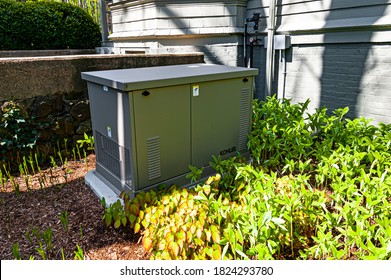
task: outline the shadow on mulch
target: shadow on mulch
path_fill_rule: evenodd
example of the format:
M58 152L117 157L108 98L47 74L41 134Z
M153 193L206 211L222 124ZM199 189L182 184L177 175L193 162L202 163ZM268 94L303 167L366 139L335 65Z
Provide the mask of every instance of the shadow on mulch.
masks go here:
M8 188L1 190L0 195L0 259L15 259L13 248L14 244L18 243L18 251L22 259L28 259L32 256L36 259L43 259L42 252L46 254L46 259L73 259L78 245L83 249L85 259L112 260L130 259L132 260L149 259L149 255L138 241L140 237L125 229L118 230L106 227L102 219L104 209L95 194L84 183L85 170L82 172L72 172L76 178L70 179L65 183L57 184L42 188L36 184L31 186L29 190L25 187L21 187L18 195L8 184ZM81 164L78 168L83 169L85 165ZM69 217L65 218L66 212Z

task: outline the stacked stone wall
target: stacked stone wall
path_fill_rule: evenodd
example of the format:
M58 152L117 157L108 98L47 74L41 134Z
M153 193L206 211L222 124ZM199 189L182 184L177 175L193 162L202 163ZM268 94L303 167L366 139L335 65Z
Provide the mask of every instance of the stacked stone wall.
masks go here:
M116 69L148 67L182 64L200 63L204 62L203 54L199 53L182 54L124 55L83 55L28 57L14 57L0 58L0 120L7 107L13 104L21 111L24 118L36 128L40 128L38 143L50 150L53 144L64 143L64 138L69 143L82 139L85 133L91 134L91 124L90 111L87 88L87 82L81 79L81 72ZM0 144L5 139L6 131L0 131ZM0 146L3 150L0 154L4 154L5 146Z

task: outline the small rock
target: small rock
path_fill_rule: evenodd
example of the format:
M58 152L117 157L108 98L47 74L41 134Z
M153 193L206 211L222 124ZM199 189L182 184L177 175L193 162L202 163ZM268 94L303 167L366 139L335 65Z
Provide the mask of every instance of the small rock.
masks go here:
M91 120L87 120L83 122L82 122L76 130L76 133L80 135L84 135L82 134L90 132L92 131L92 127Z
M70 111L70 115L75 119L80 120L78 121L83 121L90 117L90 111L89 102L87 101L80 101L74 105L71 109Z
M55 132L57 135L64 136L70 135L74 134L75 127L74 126L74 121L72 117L66 116L67 117L62 117L57 119L56 127L55 128Z
M32 115L38 118L42 118L48 115L53 112L60 111L61 111L63 105L61 96L39 96L41 97L37 97L32 105L31 112Z

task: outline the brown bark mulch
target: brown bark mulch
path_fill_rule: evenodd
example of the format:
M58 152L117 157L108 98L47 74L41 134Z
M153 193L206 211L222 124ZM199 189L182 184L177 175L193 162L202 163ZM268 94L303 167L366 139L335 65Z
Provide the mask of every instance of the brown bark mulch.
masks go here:
M84 259L103 260L132 260L149 259L149 255L144 249L137 235L132 234L131 230L108 228L102 219L104 209L99 200L89 187L84 184L84 175L90 170L95 168L95 155L88 155L86 163L82 161L69 161L64 166L43 170L39 173L27 176L16 177L14 184L9 180L4 184L0 184L0 260L14 259L18 253L14 253L17 243L19 256L24 259L74 259L78 246L83 250Z

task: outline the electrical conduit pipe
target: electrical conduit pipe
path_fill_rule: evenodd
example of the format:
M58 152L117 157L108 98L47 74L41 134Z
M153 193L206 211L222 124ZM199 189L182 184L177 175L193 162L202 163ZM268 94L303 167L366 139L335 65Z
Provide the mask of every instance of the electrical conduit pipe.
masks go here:
M266 61L266 72L265 91L266 97L272 95L272 86L274 71L274 44L275 22L275 17L276 1L274 0L270 0L269 8L268 27L268 38L267 42Z

